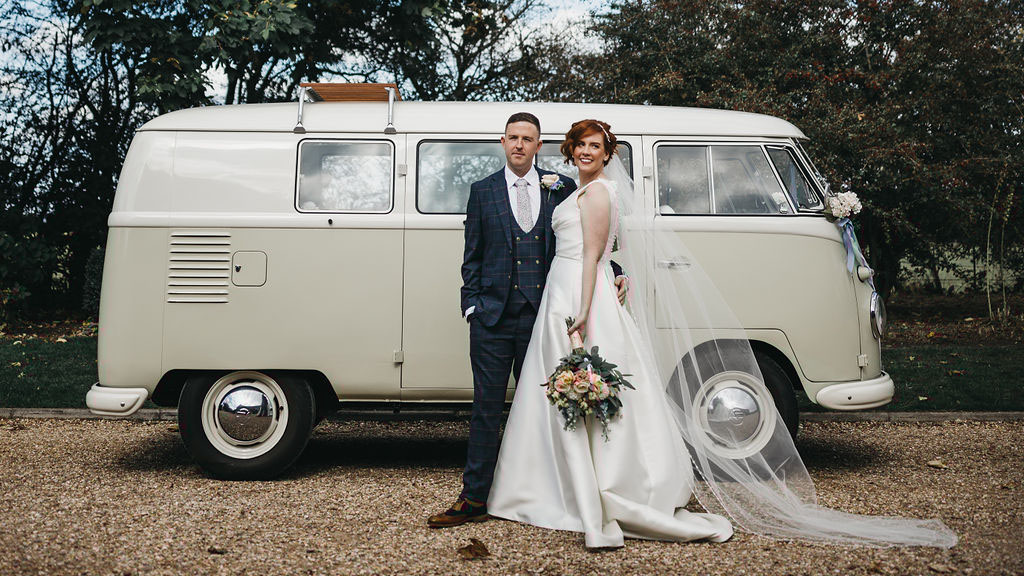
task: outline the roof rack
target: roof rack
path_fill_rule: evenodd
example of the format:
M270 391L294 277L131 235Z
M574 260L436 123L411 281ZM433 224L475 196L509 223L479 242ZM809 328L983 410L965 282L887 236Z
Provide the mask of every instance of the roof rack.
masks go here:
M305 133L306 130L302 123L303 106L304 102L342 102L365 101L388 101L387 123L384 130L384 134L395 134L396 130L393 125L393 116L394 102L402 99L395 83L301 83L297 90L298 112L297 123L293 129L293 133Z

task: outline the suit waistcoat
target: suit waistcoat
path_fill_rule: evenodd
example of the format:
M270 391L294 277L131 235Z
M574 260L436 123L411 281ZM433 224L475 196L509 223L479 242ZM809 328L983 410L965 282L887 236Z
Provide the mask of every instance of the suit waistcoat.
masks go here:
M539 308L545 276L546 259L544 217L538 218L532 230L524 233L510 211L513 251L513 291L519 291L535 308Z

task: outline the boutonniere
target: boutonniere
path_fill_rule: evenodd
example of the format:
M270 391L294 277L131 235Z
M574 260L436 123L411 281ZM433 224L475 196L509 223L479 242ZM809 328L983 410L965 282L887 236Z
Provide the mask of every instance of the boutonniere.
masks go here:
M546 174L541 177L541 187L548 191L548 199L550 202L551 192L559 190L564 187L565 184L557 174Z

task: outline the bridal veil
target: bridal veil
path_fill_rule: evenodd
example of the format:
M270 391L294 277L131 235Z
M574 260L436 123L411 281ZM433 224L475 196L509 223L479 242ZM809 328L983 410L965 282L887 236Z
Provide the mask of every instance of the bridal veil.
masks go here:
M852 514L826 508L817 504L814 484L774 403L762 399L771 398L745 331L725 299L675 232L660 229L651 209L645 208L643 192L637 190L618 156L613 154L604 174L616 182L619 224L618 249L613 258L628 272L631 283L628 306L647 343L648 362L664 385L666 397L700 479L695 494L707 511L728 515L742 529L768 537L876 546L922 546L953 547L958 537L940 521Z

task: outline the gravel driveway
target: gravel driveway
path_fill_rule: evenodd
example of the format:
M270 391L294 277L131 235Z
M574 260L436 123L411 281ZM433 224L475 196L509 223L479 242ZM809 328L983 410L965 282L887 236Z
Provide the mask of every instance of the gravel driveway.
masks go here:
M550 531L498 520L441 531L427 529L425 517L446 507L458 493L469 425L463 421L327 421L318 427L304 456L286 476L274 482L222 482L206 478L187 456L173 424L166 422L51 420L0 420L0 574L482 574L1014 574L1024 573L1024 471L1024 422L957 422L934 424L856 423L808 423L800 434L799 447L815 479L821 503L853 512L941 518L960 535L960 544L951 550L855 548L776 541L741 533L725 544L675 544L629 540L623 550L596 553L585 551L580 534ZM455 551L472 537L484 542L492 556L464 561ZM948 468L927 465L939 458Z

